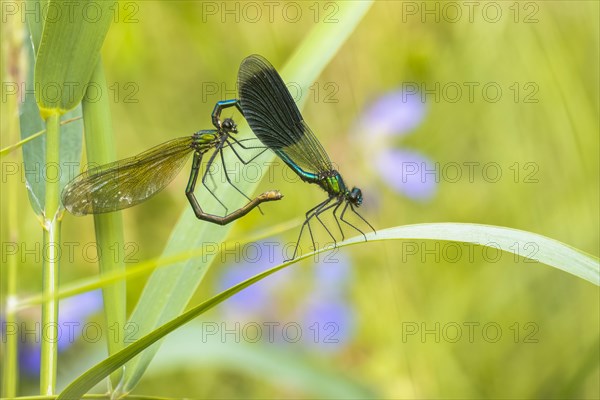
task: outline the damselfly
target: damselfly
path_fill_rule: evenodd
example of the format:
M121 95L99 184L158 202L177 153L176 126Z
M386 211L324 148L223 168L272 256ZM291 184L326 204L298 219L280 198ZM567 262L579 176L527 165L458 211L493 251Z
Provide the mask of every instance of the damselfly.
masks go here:
M216 104L212 114L212 122L216 129L199 131L191 136L177 138L157 146L135 156L90 169L74 178L62 191L62 203L69 212L75 215L95 214L116 211L136 205L148 199L166 187L182 169L190 154L194 154L191 172L185 192L197 218L221 225L226 224L245 215L261 203L270 201L279 200L283 197L279 191L275 190L266 192L253 199L249 199L245 194L232 183L224 167L224 173L227 180L235 189L251 201L243 207L228 214L225 206L205 184L212 164L219 155L224 165L223 149L230 148L241 162L246 164L253 160L244 160L234 146L247 147L231 135L237 133L237 126L231 117L220 121L220 115L223 109L234 106L240 107L235 101L221 101ZM227 215L222 217L204 212L197 201L194 192L203 156L212 151L201 182L225 209Z
M362 231L344 218L348 207L374 231L376 230L354 209L361 206L363 198L361 190L355 187L350 189L346 186L339 172L335 170L327 154L314 134L305 122L283 80L271 64L260 55L250 55L241 63L238 75L239 102L244 116L254 133L264 145L272 150L305 182L317 184L328 194L328 198L305 213L306 218L301 228L292 259L296 256L303 230L307 225L313 245L316 248L310 225L311 219L316 218L326 230L336 244L335 238L319 216L326 211L333 208L333 216L344 239L344 235L340 220L362 234L367 239ZM344 205L338 219L337 211Z

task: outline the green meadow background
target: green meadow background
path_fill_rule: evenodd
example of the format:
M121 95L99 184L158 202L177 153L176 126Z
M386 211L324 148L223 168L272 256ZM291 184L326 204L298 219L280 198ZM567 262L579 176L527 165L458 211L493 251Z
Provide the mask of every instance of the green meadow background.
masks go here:
M594 255L599 255L599 3L586 1L493 2L493 8L475 5L471 19L464 3L380 1L375 3L317 80L302 113L349 185L361 187L366 198L360 213L377 229L409 224L436 222L466 222L504 226L534 232L563 242ZM332 351L286 342L238 343L230 336L216 343L203 343L201 332L208 322L226 321L221 305L169 337L134 393L168 397L229 398L379 397L386 398L596 398L600 396L598 287L575 276L504 253L500 256L476 246L463 246L459 257L445 241L386 241L343 248L334 256L351 266L344 301L354 318L352 333ZM118 158L128 157L170 139L211 127L210 114L216 101L236 96L235 83L240 62L253 52L265 56L279 71L306 35L317 24L336 23L334 2L276 3L270 15L266 3L178 1L124 1L104 43L102 57L110 93L112 118ZM131 244L131 264L160 255L182 210L190 205L184 195L189 163L175 181L157 197L123 212L125 241ZM281 202L266 204L236 223L229 238L245 238L303 216L305 212L326 197L318 187L290 179L280 163L265 174L258 191L277 188L286 196ZM380 139L359 122L370 105L383 95L415 84L424 90L426 116L411 132ZM440 177L433 196L424 200L411 199L389 185L375 166L381 150L390 147L418 152L438 164ZM292 266L293 278L281 280L269 314L255 321L290 322L296 305L321 295L315 281L326 264L306 260ZM103 343L80 342L59 358L59 388L104 356ZM23 184L18 187L19 209L2 209L2 234L8 235L5 215L17 212L20 244L32 247L41 241L40 228ZM63 220L62 242L94 242L93 218L66 215ZM62 264L61 283L97 275L97 265L76 248L74 261ZM190 305L217 293L221 275L235 260L219 255ZM31 256L19 263L19 292L31 294L40 291L39 266ZM128 312L132 310L145 282L147 275L128 280ZM295 242L299 229L298 224L271 240ZM22 378L21 393L36 393L37 380ZM488 83L503 92L494 102L482 89ZM462 177L454 180L453 166L459 166ZM326 232L316 229L317 240L326 240ZM427 6L434 14L422 13Z

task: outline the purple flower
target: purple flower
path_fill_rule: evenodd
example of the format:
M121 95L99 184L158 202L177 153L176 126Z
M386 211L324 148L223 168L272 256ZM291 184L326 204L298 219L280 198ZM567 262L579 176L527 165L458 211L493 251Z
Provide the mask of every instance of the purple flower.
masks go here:
M247 245L252 247L242 252L245 256L241 263L233 264L226 267L219 280L217 286L221 292L243 281L282 263L283 257L276 241L261 241ZM236 316L243 315L250 316L258 314L271 306L273 293L279 286L290 279L291 270L278 271L278 272L240 291L224 302L223 306L226 314L232 314Z
M303 326L307 327L309 335L305 335L303 343L308 346L330 351L336 351L344 347L353 334L355 324L353 311L347 302L349 288L353 278L352 271L351 259L343 253L339 252L314 265L315 277L315 288L312 295L306 299L298 310Z
M368 145L363 147L369 159L375 160L374 168L386 184L398 192L414 200L426 200L432 197L436 192L437 179L435 173L430 173L434 165L430 159L413 150L390 149L389 138L393 136L405 136L415 129L424 119L426 112L426 104L422 101L420 93L403 91L399 90L384 95L374 102L364 113L360 121L360 128L361 134L366 135Z
M78 338L82 337L82 330L88 317L101 309L103 304L101 290L88 292L72 297L60 300L58 321L57 338L59 353L67 350ZM41 335L49 335L50 330L42 329L38 323L31 321L23 321L19 323L19 330L26 329L32 333L28 334L20 333L25 340L19 342L19 363L22 374L28 376L35 376L39 375L40 363L40 348L42 339Z
M236 322L251 321L260 325L260 321L281 321L278 329L288 326L295 326L302 345L320 350L335 351L342 348L351 336L354 329L354 317L351 307L347 304L348 289L352 280L351 258L339 253L322 259L318 264L301 270L297 268L286 268L242 290L223 303L221 309L227 318ZM226 266L218 282L219 289L224 290L267 269L280 264L284 260L274 242L258 242L254 244L257 250L252 258L237 264ZM314 286L312 291L304 295L298 300L290 302L287 293L299 280L297 276L310 274L311 268L314 275ZM281 331L272 342L281 344L290 340ZM290 327L291 336L296 336Z
M326 292L335 291L336 293L344 290L351 281L352 275L352 269L349 257L345 253L339 252L330 258L326 258L315 265L315 276L317 289L315 290Z
M82 336L82 329L86 319L91 315L101 310L103 305L102 293L99 289L91 292L86 292L76 296L64 299L59 302L59 314L58 318L59 330L60 335L58 339L58 347L59 351L63 351L72 345L76 341L74 339Z
M355 324L355 320L353 311L349 305L341 298L331 298L318 296L308 300L302 313L303 326L307 327L307 335L304 335L304 343L310 347L316 347L321 350L332 351L337 351L344 347L351 338L354 332Z
M431 198L436 193L437 181L438 178L434 163L426 157L415 151L391 149L382 151L376 161L375 165L377 170L386 183L397 191L404 194L408 197L417 200L425 200Z
M39 341L33 343L31 342L19 342L18 356L20 373L25 376L37 377L39 374L41 360L40 345Z
M419 93L409 93L402 91L396 91L384 95L378 99L366 110L361 119L361 124L362 130L366 131L370 135L376 135L387 136L407 134L418 126L424 118L426 111L425 105L422 101Z

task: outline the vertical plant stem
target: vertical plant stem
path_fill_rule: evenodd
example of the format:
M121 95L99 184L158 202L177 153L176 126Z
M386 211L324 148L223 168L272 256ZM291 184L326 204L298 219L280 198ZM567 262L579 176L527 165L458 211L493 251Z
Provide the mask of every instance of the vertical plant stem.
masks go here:
M94 92L94 101L88 101L87 95L82 99L86 150L88 162L94 165L101 165L112 161L116 158L111 123L108 90L101 60L97 64L90 81L95 85L90 85ZM101 275L117 273L125 271L123 229L121 213L94 214L95 231L97 243L99 264ZM124 325L126 321L126 285L124 280L104 287L103 292L104 308L108 335L106 335L109 355L116 353L123 348L123 341ZM111 380L114 388L120 378L120 371L111 374ZM98 98L97 93L98 89L102 95Z
M58 291L59 265L60 229L59 214L59 179L55 179L46 181L46 192L44 216L44 233L42 275L43 294L46 299L42 305L41 348L40 395L51 395L55 393L57 363L58 343L57 339L58 331L58 300L54 298ZM46 120L46 165L59 165L60 121L60 115L56 113L49 116Z

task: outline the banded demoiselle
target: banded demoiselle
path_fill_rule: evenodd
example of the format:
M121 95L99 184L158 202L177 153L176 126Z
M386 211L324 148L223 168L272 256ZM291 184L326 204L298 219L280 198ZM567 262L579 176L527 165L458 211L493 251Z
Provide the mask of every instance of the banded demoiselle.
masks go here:
M335 238L327 227L319 217L324 212L333 208L333 216L344 239L344 234L340 220L362 234L366 239L366 235L356 226L344 219L348 207L375 232L375 228L354 209L361 206L363 199L361 190L356 187L349 189L344 182L339 172L335 170L326 152L304 120L284 82L272 65L260 55L251 55L243 60L239 68L238 81L239 101L243 115L254 133L263 144L272 150L305 182L316 184L328 194L328 198L305 213L306 218L301 228L292 259L296 256L303 230L307 225L313 245L316 248L310 225L311 218L316 218L326 230L337 246ZM344 205L338 220L337 212L343 203Z
M191 153L195 154L185 193L197 218L217 224L224 225L245 215L261 203L271 201L280 200L283 196L276 190L266 192L253 199L249 198L230 181L226 167L224 173L227 180L236 190L251 201L243 207L228 214L225 206L208 187L205 182L215 158L219 155L224 164L223 149L229 147L241 162L247 164L256 156L249 160L244 160L236 150L234 144L244 148L243 140L236 139L231 135L237 133L237 126L231 117L220 121L220 115L223 109L234 106L240 107L235 101L221 101L216 104L212 114L212 122L216 129L200 131L190 136L173 139L135 156L90 169L76 177L66 185L62 193L62 203L69 212L76 215L96 214L121 210L141 203L164 189L180 171ZM198 203L194 193L195 186L200 171L202 156L214 149L209 159L201 182L225 209L227 215L222 217L204 212Z

